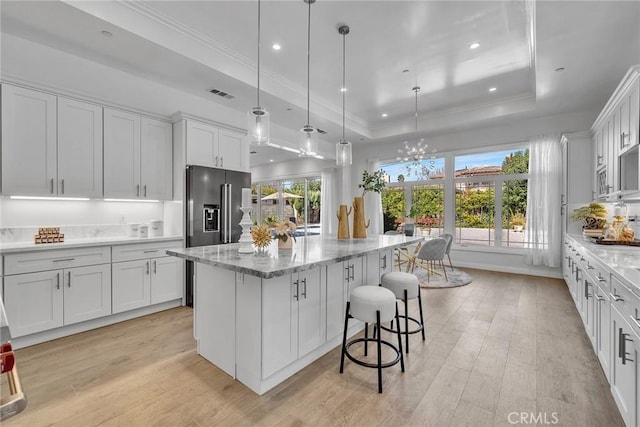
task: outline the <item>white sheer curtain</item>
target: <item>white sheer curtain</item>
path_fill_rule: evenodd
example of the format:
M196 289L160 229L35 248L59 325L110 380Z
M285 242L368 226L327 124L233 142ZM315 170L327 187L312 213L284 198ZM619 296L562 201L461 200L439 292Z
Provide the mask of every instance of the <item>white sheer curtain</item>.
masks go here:
M336 206L335 202L336 194L334 187L334 169L323 169L321 175L321 233L327 235L335 232L335 224L336 220L335 218Z
M383 216L381 194L373 192L368 192L365 197L365 208L366 220L370 220L370 225L367 231L367 235L376 234L383 234L384 230L383 223ZM380 163L378 159L369 159L367 162L367 170L370 172L374 172L380 169Z
M555 267L561 266L561 199L562 173L562 155L559 135L547 135L531 139L531 144L529 162L529 177L527 203L526 228L526 238L529 243L526 258L527 264Z

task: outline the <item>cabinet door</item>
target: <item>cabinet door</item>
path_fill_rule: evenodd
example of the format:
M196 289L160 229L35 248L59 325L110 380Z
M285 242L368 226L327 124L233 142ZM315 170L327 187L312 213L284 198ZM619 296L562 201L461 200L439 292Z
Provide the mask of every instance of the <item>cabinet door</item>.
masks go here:
M57 194L56 97L48 94L3 84L2 89L2 106L1 110L2 130L2 195L52 196Z
M187 121L187 150L186 161L187 165L197 165L213 167L219 167L218 146L218 129L212 126L192 121Z
M596 286L595 291L595 323L596 345L596 353L606 377L610 382L611 350L610 334L611 316L611 303L606 292Z
M629 90L622 98L618 109L620 118L619 141L618 149L620 154L624 153L634 146L638 144L638 127L640 119L638 108L640 101L640 80L636 80Z
M262 336L262 347L263 351L262 366L262 379L267 378L297 359L298 351L298 310L299 290L298 273L287 275L271 279L262 279L262 323L263 327Z
M155 200L171 200L172 196L172 124L150 119L143 118L141 122L141 183L142 187L141 194L143 198Z
M102 197L103 191L103 144L102 107L96 105L58 97L58 175L58 195L76 197Z
M328 265L324 271L322 280L326 283L327 303L327 340L330 340L342 334L344 325L344 317L346 308L345 285L345 271L342 262Z
M352 292L355 287L361 286L365 284L365 273L364 268L365 266L364 257L359 257L344 262L349 267L348 273L348 283L347 296ZM379 283L370 283L375 285Z
M150 305L150 284L151 264L150 260L137 260L135 261L121 262L112 264L112 313L117 313Z
M594 283L589 275L585 274L583 282L583 296L585 328L587 335L591 341L594 348L596 347L595 322L595 308L594 287Z
M610 382L612 394L620 412L627 426L636 426L636 398L637 400L636 387L637 375L636 371L638 339L632 332L630 327L623 317L613 305L611 312L611 329L614 354L612 362Z
M140 197L141 193L140 174L140 117L130 113L104 108L104 197L109 198L119 198L134 199Z
M111 267L108 263L101 265L89 266L64 270L64 324L67 325L109 315L111 314Z
M246 135L222 129L219 132L218 152L219 160L219 164L221 168L242 171L248 171L243 166L242 152L245 148L248 152L248 147L245 146L244 141Z
M299 283L298 328L298 357L302 357L311 351L317 348L326 341L326 285L320 281L320 268L316 268L311 270L300 272L298 277Z
M151 260L152 265L151 286L151 304L155 304L182 298L183 293L182 272L182 260L174 257L156 258Z
M4 299L5 309L11 333L14 338L62 326L63 322L63 307L62 270L50 271L10 276L4 277Z

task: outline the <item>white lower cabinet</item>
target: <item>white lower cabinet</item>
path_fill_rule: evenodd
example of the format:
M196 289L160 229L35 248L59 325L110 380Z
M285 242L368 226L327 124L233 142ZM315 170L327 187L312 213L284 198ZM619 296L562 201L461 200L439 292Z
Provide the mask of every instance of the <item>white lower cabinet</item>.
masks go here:
M614 357L612 361L610 383L613 396L624 420L627 426L636 426L638 404L637 400L638 396L637 388L638 382L638 375L637 364L639 352L640 340L623 317L623 316L614 306L611 311L611 331L613 335L612 340L614 352Z
M109 264L15 275L5 277L4 290L4 302L13 338L104 316L111 314L111 278Z
M324 343L326 339L326 310L325 306L326 296L326 288L320 279L320 267L310 270L270 279L263 280L262 291L262 300L263 334L262 338L263 358L262 377L267 378Z
M597 285L594 292L595 304L595 319L594 323L595 337L595 350L606 377L610 380L611 370L611 335L610 331L611 319L611 302L608 293Z
M163 257L119 262L112 263L113 277L113 313L118 313L158 303L177 299L182 297L182 284L181 271L182 261L174 257Z
M327 300L327 339L329 340L342 334L344 326L345 304L351 291L356 287L364 284L365 280L364 261L365 257L359 257L353 259L328 265L323 271L323 280L326 284ZM378 253L370 255L377 261ZM387 261L391 265L392 261ZM369 274L368 269L365 273Z

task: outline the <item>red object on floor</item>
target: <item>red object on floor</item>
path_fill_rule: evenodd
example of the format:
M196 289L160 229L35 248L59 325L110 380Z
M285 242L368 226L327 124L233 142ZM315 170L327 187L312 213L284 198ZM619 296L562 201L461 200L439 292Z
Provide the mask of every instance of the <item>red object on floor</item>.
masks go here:
M9 352L0 353L0 365L1 373L9 372L13 369L15 362L15 357L13 352L9 350Z

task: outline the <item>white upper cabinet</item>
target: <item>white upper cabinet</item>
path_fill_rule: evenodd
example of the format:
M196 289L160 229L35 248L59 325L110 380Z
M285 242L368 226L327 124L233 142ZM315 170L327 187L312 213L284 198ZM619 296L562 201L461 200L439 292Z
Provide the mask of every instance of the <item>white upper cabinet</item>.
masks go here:
M58 97L58 158L57 178L58 179L58 196L85 197L102 198L103 183L102 158L103 143L102 134L102 107L96 105Z
M110 198L165 200L170 200L172 196L172 128L171 124L141 117L135 114L117 110L104 108L104 196Z
M172 196L172 124L152 119L143 118L141 124L141 174L142 196L144 198L159 200L170 200Z
M226 129L220 129L211 125L191 120L187 120L186 147L187 147L186 164L204 166L241 171L249 171L248 157L249 151L244 134Z
M130 199L139 198L141 193L140 174L140 124L141 120L140 116L122 111L104 108L104 195L108 198L126 198Z
M2 164L3 194L8 195L88 197L102 197L102 152L103 148L102 131L102 107L94 104L82 102L10 85L2 85Z
M56 97L45 93L3 84L2 89L2 191L4 195L53 196L57 195Z

